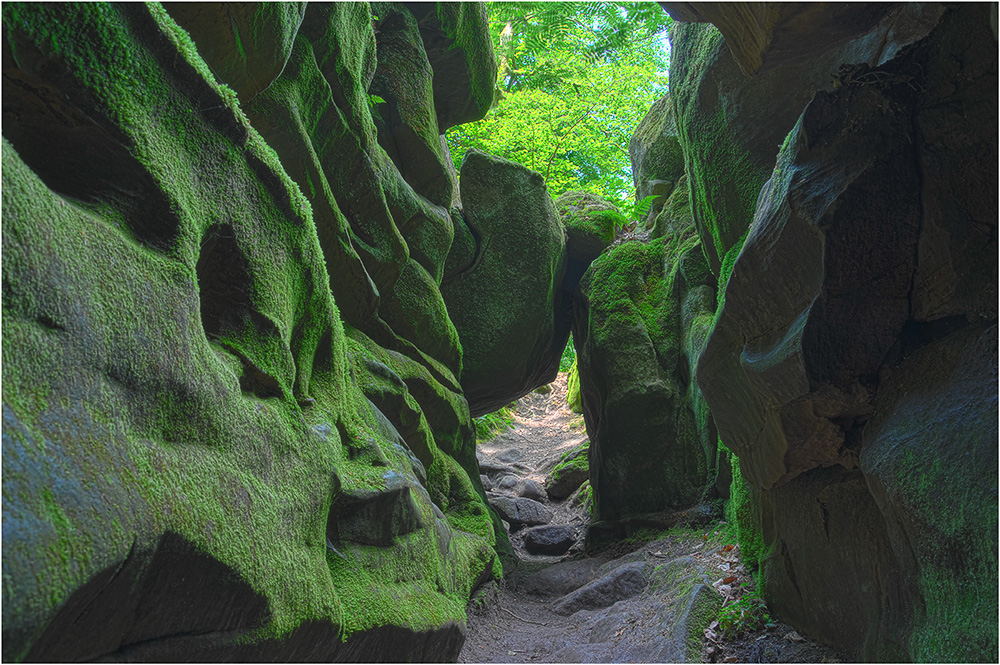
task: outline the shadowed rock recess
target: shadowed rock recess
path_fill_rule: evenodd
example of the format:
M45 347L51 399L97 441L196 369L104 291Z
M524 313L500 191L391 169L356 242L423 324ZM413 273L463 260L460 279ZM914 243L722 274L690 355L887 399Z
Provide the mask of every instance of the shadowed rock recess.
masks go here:
M466 606L476 588L509 570L514 557L503 521L532 528L531 548L555 555L573 543L547 522L541 485L491 509L482 484L472 421L552 380L571 331L578 355L573 392L584 415L590 445L553 474L547 496L572 495L589 474L592 546L723 509L774 617L860 661L997 661L997 7L987 4L663 3L673 17L670 93L652 107L630 144L637 199L651 205L634 227L612 205L577 191L554 200L540 175L499 157L470 150L457 176L443 132L484 117L493 104L496 72L485 8L477 3L3 4L2 285L3 661L450 661L465 642ZM666 574L632 562L611 576L581 578L559 612L628 600ZM699 585L710 600L697 625L657 624L675 642L660 659L698 658L700 627L712 619L717 597ZM564 657L611 660L611 653L567 646Z

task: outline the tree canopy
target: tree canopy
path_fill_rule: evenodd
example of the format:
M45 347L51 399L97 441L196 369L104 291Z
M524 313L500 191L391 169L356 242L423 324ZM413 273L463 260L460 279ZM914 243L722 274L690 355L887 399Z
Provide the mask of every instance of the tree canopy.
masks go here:
M493 2L489 4L490 27L499 64L496 103L485 119L448 130L448 142L457 167L468 148L476 148L511 159L543 174L554 197L568 190L588 190L626 208L633 190L628 145L633 130L654 101L666 92L668 55L665 33L672 19L654 2L559 3L555 2Z

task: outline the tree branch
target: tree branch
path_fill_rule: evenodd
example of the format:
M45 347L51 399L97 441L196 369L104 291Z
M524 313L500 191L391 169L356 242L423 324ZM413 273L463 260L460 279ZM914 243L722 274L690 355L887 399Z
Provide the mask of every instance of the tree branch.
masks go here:
M547 181L549 177L550 168L553 161L558 152L559 147L566 136L570 135L577 125L585 119L590 116L597 104L595 101L588 109L585 114L575 121L564 134L560 136L546 166L545 179Z

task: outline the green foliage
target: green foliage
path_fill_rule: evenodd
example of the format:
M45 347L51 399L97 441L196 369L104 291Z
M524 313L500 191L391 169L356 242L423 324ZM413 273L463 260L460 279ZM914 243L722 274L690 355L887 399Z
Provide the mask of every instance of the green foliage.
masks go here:
M762 511L758 491L743 479L738 459L734 454L731 459L733 477L730 498L725 507L726 522L734 529L744 563L750 568L758 568L770 553L770 548L764 541L762 530ZM755 576L760 590L763 581L759 571ZM724 447L720 439L719 446Z
M653 201L657 198L656 194L650 195L626 207L629 219L639 220L645 218L648 214L652 206Z
M512 428L513 424L513 417L516 407L516 401L494 412L490 413L474 418L477 438L477 442L483 442L488 441L494 438L498 435Z
M622 208L631 197L632 181L628 144L634 129L655 100L666 92L667 50L664 35L672 20L657 4L646 2L618 3L493 3L489 7L490 27L499 63L497 103L484 120L451 129L447 135L451 152L458 166L467 150L475 148L511 159L543 174L554 196L572 189L597 193Z
M559 372L568 372L576 362L576 354L572 336L571 334L561 356L559 368Z
M733 639L745 633L754 631L764 628L773 623L764 600L755 593L751 593L743 596L735 602L723 608L718 615L719 633L726 639Z

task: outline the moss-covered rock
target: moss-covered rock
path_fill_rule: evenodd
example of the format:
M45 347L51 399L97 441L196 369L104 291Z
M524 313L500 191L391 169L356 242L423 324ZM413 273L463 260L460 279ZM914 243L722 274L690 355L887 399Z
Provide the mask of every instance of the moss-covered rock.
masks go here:
M241 102L247 102L271 85L282 72L290 56L294 41L305 14L307 2L269 3L224 3L220 4L171 2L163 5L170 15L180 24L187 27L187 31L198 46L200 55L211 64L213 73L236 92Z
M617 230L626 224L627 220L620 210L602 198L586 192L571 191L563 194L555 200L555 205L566 231L566 250L570 259L588 264L596 258L614 239Z
M611 522L640 513L650 513L697 503L714 483L719 458L712 421L696 386L692 387L690 368L700 354L705 335L704 320L712 320L714 292L709 285L687 284L680 272L683 257L701 251L693 227L689 226L684 232L648 243L633 241L619 244L594 261L580 282L580 297L575 300L574 338L579 346L578 363L582 403L590 441L590 478L594 493L595 517Z
M453 126L482 119L493 105L497 66L489 34L488 19L485 6L479 3L441 2L437 3L410 3L407 8L417 17L425 49L434 72L434 95L438 127L442 133Z
M589 451L588 442L584 442L563 455L551 472L546 480L546 492L552 497L558 500L565 499L575 492L581 485L589 479L589 465L588 461Z
M647 226L657 215L667 199L680 184L680 180L684 173L684 156L677 134L677 126L674 117L674 108L669 95L665 95L656 101L636 128L629 144L629 152L637 203L654 195L647 217Z
M383 100L374 104L379 143L390 157L401 175L414 189L435 204L447 208L451 203L453 186L443 159L433 88L434 73L426 52L416 18L407 8L395 3L381 3L372 11L377 11L377 67L369 92Z
M667 199L663 202L655 216L652 225L646 224L652 238L659 238L676 233L678 229L683 229L693 225L689 194L690 192L686 175L681 175L675 186Z
M195 43L159 5L5 5L3 186L4 660L95 659L123 652L136 659L444 660L456 657L462 641L465 605L475 585L499 572L497 519L486 507L476 468L471 415L456 378L461 368L459 345L436 287L454 228L448 211L413 189L379 145L369 95L378 52L366 3L275 8L170 8L196 39ZM426 216L439 210L444 236L418 230L413 209ZM490 44L483 31L461 39Z
M490 412L554 379L569 334L570 316L561 284L566 264L565 235L553 202L540 175L508 160L473 151L467 153L460 170L465 219L480 241L477 259L472 266L442 283L441 290L463 348L462 385L474 416Z

